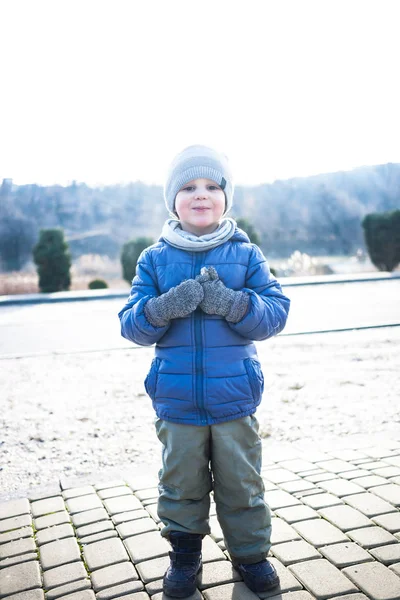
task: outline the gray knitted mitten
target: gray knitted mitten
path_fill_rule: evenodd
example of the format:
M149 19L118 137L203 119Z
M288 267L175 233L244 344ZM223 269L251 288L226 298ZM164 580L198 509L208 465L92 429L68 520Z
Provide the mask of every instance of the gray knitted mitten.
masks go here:
M154 327L163 327L172 319L186 316L194 311L204 297L204 293L201 285L195 279L189 279L172 288L167 292L158 297L151 298L145 305L144 312L147 319Z
M239 322L244 316L247 310L249 301L249 294L241 291L235 291L226 287L220 279L216 270L214 267L203 267L200 274L196 279L202 285L204 292L204 297L199 306L206 314L216 314L225 317L227 321L234 323Z

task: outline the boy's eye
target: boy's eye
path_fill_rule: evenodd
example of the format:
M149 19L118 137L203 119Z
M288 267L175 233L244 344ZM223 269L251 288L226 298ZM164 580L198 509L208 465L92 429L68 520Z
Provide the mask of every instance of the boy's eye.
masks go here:
M219 186L215 185L210 185L207 187L211 190L216 190L220 189Z
M182 190L187 191L192 191L194 190L194 186L184 186L186 187L182 188Z

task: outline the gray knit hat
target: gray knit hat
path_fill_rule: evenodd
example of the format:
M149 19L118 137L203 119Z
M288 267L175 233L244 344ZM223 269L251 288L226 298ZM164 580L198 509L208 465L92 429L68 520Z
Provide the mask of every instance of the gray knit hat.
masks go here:
M193 145L186 148L175 157L172 162L169 170L164 188L164 196L167 207L170 212L174 214L175 206L175 198L180 189L187 183L198 178L205 178L214 181L223 189L226 199L226 208L224 214L228 212L232 206L232 201L234 188L231 171L228 162L227 157L208 147L200 145Z

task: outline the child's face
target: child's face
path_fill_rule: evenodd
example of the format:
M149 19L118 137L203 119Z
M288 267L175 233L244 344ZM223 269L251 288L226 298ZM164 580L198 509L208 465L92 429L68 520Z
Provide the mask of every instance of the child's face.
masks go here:
M175 208L183 230L193 233L198 236L213 232L218 226L221 218L225 210L225 195L222 189L214 181L207 179L200 178L191 181L184 185L177 194L175 201Z

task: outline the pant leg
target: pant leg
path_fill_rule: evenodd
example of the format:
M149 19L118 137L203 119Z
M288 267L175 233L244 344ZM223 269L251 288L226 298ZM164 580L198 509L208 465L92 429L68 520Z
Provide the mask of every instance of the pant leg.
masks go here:
M209 520L210 496L212 485L209 463L210 427L205 427L177 424L158 419L156 423L156 433L163 446L162 455L162 468L159 473L159 489L158 514L164 525L161 534L165 537L169 536L170 531L178 531L205 535L210 533Z
M271 515L270 510L264 498L264 485L260 473L261 469L262 451L261 440L258 434L259 425L254 415L236 420L211 426L211 464L214 480L214 494L218 519L224 534L226 547L234 563L254 563L265 559L270 548L271 524Z

